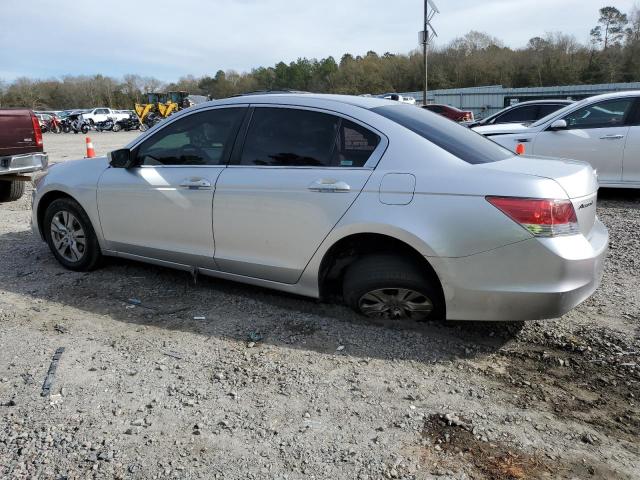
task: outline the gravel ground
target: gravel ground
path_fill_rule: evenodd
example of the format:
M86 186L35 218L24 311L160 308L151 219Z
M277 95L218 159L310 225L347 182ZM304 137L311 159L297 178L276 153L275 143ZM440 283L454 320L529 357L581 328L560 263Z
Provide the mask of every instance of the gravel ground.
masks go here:
M640 467L640 338L637 326L640 319L640 192L604 191L599 202L599 215L611 231L611 250L602 286L592 298L559 320L518 324L431 322L420 324L370 323L344 307L203 277L197 284L185 273L119 260L109 260L103 268L89 274L69 272L59 266L44 244L29 232L29 195L18 202L0 205L0 478L135 478L426 479L637 478ZM73 155L80 135L48 135L44 142L54 161ZM127 143L132 135L93 134L98 153ZM41 396L42 385L57 348L63 347L49 396Z

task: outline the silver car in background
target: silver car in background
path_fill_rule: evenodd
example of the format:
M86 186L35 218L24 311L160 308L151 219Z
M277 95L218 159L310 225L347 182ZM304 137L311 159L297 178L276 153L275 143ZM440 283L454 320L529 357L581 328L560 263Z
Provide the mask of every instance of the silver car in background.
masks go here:
M103 255L123 257L317 298L343 298L345 303L367 316L388 318L478 320L519 320L558 317L586 299L599 285L608 243L608 232L596 216L597 181L592 168L584 162L524 158L451 121L417 107L375 98L306 94L264 94L209 102L172 116L109 157L72 161L53 166L37 185L33 201L33 225L64 267L83 271L95 268Z
M594 96L572 104L553 113L530 125L517 124L505 125L490 125L474 127L474 130L490 138L495 142L514 151L518 144L524 145L528 154L558 158L565 158L586 161L597 171L600 186L614 188L640 188L640 91L625 91Z

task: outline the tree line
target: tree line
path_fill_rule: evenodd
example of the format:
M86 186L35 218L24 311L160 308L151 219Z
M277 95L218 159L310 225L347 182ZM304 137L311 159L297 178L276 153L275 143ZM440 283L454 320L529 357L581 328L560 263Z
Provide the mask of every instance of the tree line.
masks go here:
M131 108L134 103L144 101L144 92L156 91L185 90L191 93L221 98L250 91L288 89L323 93L372 94L421 90L423 82L423 57L420 49L407 54L387 53L380 55L373 51L356 56L347 53L338 61L331 56L323 59L300 58L288 64L280 62L271 67L260 67L244 73L220 70L213 76L195 77L190 74L169 85L154 78L130 74L118 79L102 75L86 76L69 76L45 80L22 77L8 83L0 81L0 107L24 106L34 109L61 109L106 106L114 108ZM550 33L530 39L525 47L513 49L506 46L497 38L485 33L473 31L446 44L432 48L429 54L429 89L456 88L500 84L506 87L527 87L640 81L640 10L637 6L630 13L623 13L611 5L600 9L597 21L590 33L590 43L579 43L575 37L561 33Z

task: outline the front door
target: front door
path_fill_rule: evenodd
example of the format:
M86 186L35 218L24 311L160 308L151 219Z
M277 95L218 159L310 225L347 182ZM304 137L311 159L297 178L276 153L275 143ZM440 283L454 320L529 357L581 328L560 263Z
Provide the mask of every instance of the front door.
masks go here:
M220 270L230 273L291 284L296 283L316 250L358 196L372 172L369 160L381 154L381 137L369 129L346 119L316 110L287 107L261 106L255 108L242 150L227 169L222 172L218 181L214 202L213 222L216 247L215 259Z
M212 225L212 205L216 182L227 161L239 126L247 109L240 107L211 109L182 117L160 129L133 151L138 165L130 169L108 168L100 179L98 187L98 207L103 234L109 248L116 251L191 266L197 265L213 267L214 243Z
M533 152L536 155L556 157L587 161L597 170L599 179L605 182L620 182L622 178L622 169L624 146L629 129L627 121L634 99L631 97L608 100L586 106L568 114L563 118L567 123L567 128L560 130L546 130L537 135L534 141Z

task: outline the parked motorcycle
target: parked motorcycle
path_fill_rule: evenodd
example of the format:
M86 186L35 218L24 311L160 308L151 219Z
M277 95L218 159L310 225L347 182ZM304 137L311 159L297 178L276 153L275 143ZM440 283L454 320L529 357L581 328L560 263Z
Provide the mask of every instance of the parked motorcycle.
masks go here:
M116 123L113 117L107 117L107 119L103 121L93 123L93 127L94 127L96 131L100 132L113 130Z
M115 123L113 127L113 131L116 132L122 130L128 131L132 130L136 130L140 128L141 124L137 115L132 113L130 113L128 118L123 119L119 120Z
M163 117L159 115L154 112L151 112L146 118L144 122L141 124L140 129L143 132L154 126L158 123L163 120Z
M62 132L63 130L61 121L57 116L53 115L52 115L50 119L46 122L47 131L58 134Z
M67 117L67 118L62 119L60 123L61 127L63 133L69 133L72 129L71 125L72 121Z
M81 114L72 114L65 119L68 123L68 130L66 130L67 124L63 127L63 131L67 132L72 131L76 134L80 132L84 134L88 133L90 127L90 123L86 120L85 120Z

